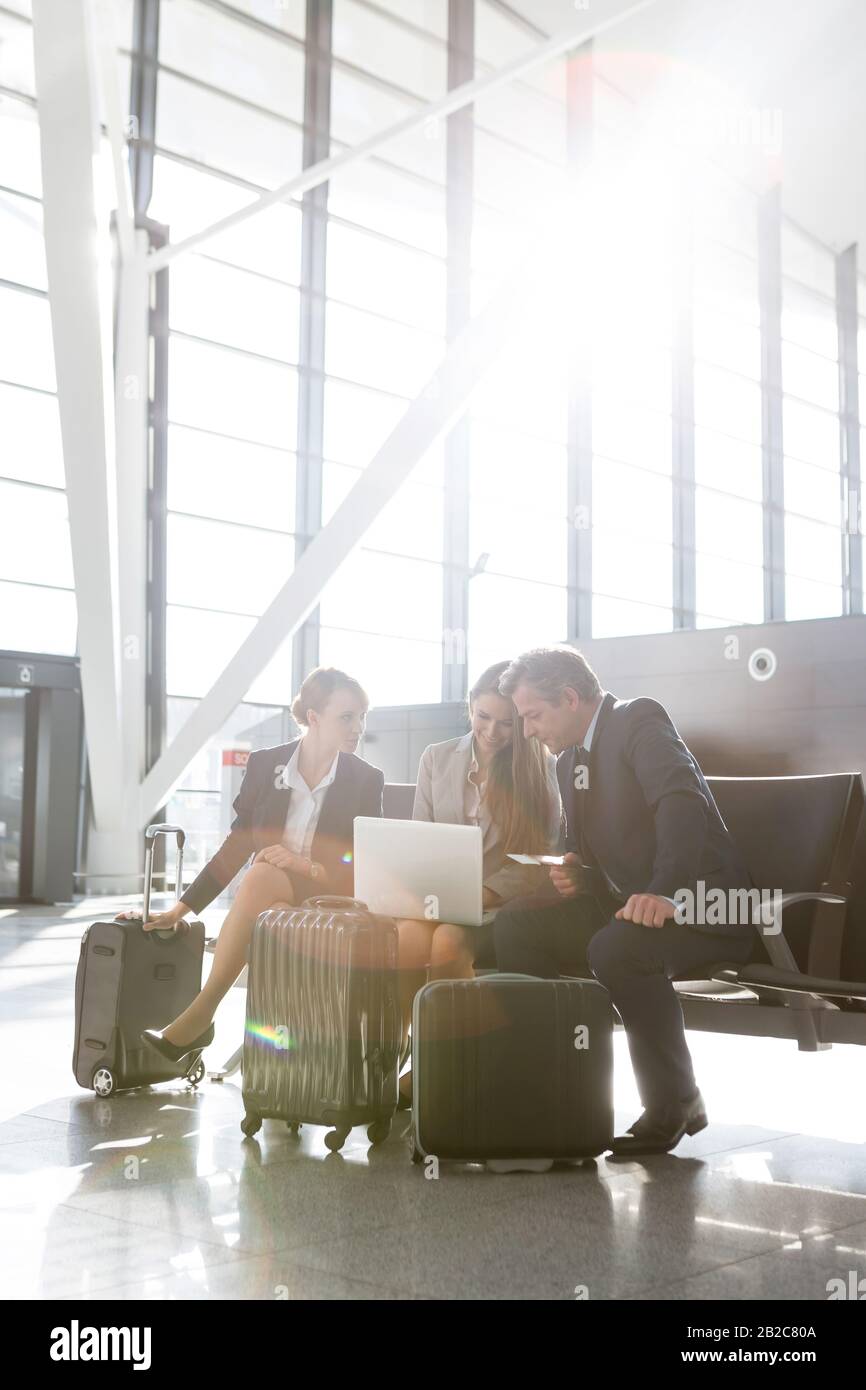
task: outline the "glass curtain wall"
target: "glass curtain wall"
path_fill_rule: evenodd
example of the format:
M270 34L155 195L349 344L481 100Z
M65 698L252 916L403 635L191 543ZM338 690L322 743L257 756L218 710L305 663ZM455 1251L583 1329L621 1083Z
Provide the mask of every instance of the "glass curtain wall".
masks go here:
M673 156L624 90L590 65L592 171L579 207L581 246L590 248L588 286L579 317L565 288L529 305L467 407L465 473L456 491L444 443L430 450L324 590L305 651L357 674L377 705L435 702L442 698L455 535L465 612L468 676L526 646L585 635L569 631L569 557L569 357L578 333L589 343L591 427L591 635L612 637L764 620L764 516L757 196L710 158ZM311 441L298 435L303 384L320 383L301 426L322 441L311 509L327 522L443 357L458 257L469 256L467 311L478 311L507 275L521 272L538 219L557 218L575 185L567 137L570 54L478 100L464 126L472 153L464 248L448 242L448 125L433 120L332 177L314 224L286 200L176 259L169 270L167 477L166 735L170 740L290 575L311 524L297 513ZM39 141L29 0L0 0L0 417L0 648L74 653L76 616L41 222ZM311 55L303 0L165 0L160 9L153 194L147 212L178 242L301 171ZM781 258L785 617L833 616L844 611L838 342L834 253L782 217ZM335 154L443 96L450 78L448 0L333 0L329 104L320 137ZM170 811L197 831L202 855L218 840L222 746L257 746L290 735L289 702L302 676L285 641L229 722L190 767ZM545 39L537 25L488 0L470 0L472 27L451 34L451 65L478 76L500 69ZM122 85L128 93L133 0L116 4ZM321 359L303 360L304 307L320 328ZM319 281L302 285L304 232L322 261ZM866 278L859 276L859 364L866 362ZM567 288L573 251L565 242L550 282ZM694 598L684 612L675 582L684 571ZM677 473L684 442L693 455L693 479ZM676 527L678 487L694 528ZM866 377L860 372L860 414L866 409Z
M271 208L173 261L169 273L166 610L166 738L169 743L273 598L294 566L301 241L301 205L289 201ZM303 3L213 4L200 0L174 0L160 7L153 193L147 215L167 226L174 242L236 210L302 168L305 56ZM221 791L224 749L263 747L288 737L292 725L284 711L293 698L291 641L278 650L226 724L193 760L168 807L168 817L186 826L191 872L211 855L225 831Z
M77 621L43 236L42 195L38 116L36 104L32 26L27 2L0 6L0 436L0 648L65 655L75 654Z

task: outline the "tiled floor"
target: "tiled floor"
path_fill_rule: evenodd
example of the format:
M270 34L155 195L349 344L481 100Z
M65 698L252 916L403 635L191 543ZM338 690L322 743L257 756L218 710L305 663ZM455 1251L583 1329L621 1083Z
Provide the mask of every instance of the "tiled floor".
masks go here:
M0 911L0 1261L0 1298L241 1299L767 1299L826 1300L828 1279L866 1276L866 1050L836 1046L829 1054L801 1054L789 1043L695 1034L690 1039L712 1124L673 1154L630 1164L607 1159L539 1174L494 1174L478 1167L443 1167L437 1181L410 1163L403 1134L408 1117L399 1115L390 1141L371 1151L363 1129L354 1130L339 1156L325 1150L322 1130L306 1127L296 1139L276 1121L266 1121L255 1140L242 1139L240 1077L192 1092L181 1083L101 1101L76 1086L70 1071L74 970L82 926L119 905L105 900L70 908ZM235 989L221 1007L209 1065L218 1065L242 1037L244 995ZM616 1100L621 1125L638 1111L623 1035L616 1034Z

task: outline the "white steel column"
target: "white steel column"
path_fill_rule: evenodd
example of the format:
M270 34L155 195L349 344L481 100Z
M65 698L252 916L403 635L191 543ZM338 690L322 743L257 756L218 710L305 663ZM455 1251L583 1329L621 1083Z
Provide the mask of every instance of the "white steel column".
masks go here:
M94 37L87 0L33 0L34 45L43 175L45 244L79 626L82 690L89 755L94 821L97 832L114 833L121 822L122 747L119 714L119 652L116 593L116 523L111 326L111 284L107 221L101 206L97 163L100 137Z
M127 158L120 75L113 0L91 0L98 73L107 130L111 151L115 191L117 233L123 262L131 259L134 249L134 218L131 182Z
M138 794L146 763L147 539L149 364L149 299L152 283L145 266L149 239L143 230L135 230L133 256L123 264L119 275L115 356L116 389L115 394L118 545L118 609L120 629L120 701L123 754L123 824L134 830L136 862L141 854Z
M146 232L135 229L132 184L128 160L114 0L92 0L99 76L114 175L115 222L119 255L114 352L115 388L115 449L118 549L117 557L120 652L119 681L121 734L123 749L122 783L123 797L121 834L133 836L136 866L141 854L138 818L138 791L146 766L147 525L149 370L149 299L152 287L145 263L150 247Z

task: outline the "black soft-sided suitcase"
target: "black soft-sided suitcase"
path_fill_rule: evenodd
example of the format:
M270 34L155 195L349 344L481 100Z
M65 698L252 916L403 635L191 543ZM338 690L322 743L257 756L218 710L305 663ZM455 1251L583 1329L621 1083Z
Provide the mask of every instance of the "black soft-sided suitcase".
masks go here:
M76 976L73 1070L77 1083L104 1098L117 1091L185 1077L195 1086L204 1078L204 1067L200 1053L188 1055L179 1065L162 1057L139 1038L143 1028L163 1028L187 1007L200 990L205 926L199 921L183 920L176 930L144 932L142 923L149 915L154 840L160 834L175 834L177 841L177 895L181 894L184 832L176 825L153 825L145 831L145 893L142 919L94 922L83 934Z
M332 896L311 898L297 908L265 911L256 921L250 953L243 1060L244 1135L256 1134L263 1118L282 1118L295 1130L302 1122L334 1126L324 1141L331 1151L340 1149L353 1125L367 1124L371 1144L387 1139L397 1102L400 1026L397 981L397 928L392 918L371 914L363 903L351 898Z
M596 982L572 980L541 980L530 977L496 974L473 980L432 982L417 992L413 1009L413 1160L419 1162L433 1154L439 1159L477 1162L520 1159L571 1160L596 1156L610 1148L613 1128L612 1083L612 1009L607 992Z

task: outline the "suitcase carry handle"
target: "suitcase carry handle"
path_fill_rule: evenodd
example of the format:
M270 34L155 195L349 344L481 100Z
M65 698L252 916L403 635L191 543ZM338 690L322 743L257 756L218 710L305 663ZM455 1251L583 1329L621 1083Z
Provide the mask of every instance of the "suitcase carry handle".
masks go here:
M175 928L161 929L154 929L144 934L149 938L158 938L161 942L172 941L185 935L189 930L190 924L182 919ZM123 914L119 914L114 920L118 922L128 920ZM139 920L142 924L148 919L142 916Z
M331 907L346 910L355 909L368 912L367 904L353 897L334 895L324 895L308 898L302 903L301 907Z
M181 938L190 930L190 924L183 920L178 922L175 928L161 929L154 929L146 934L147 936L157 938L163 942ZM148 920L144 917L143 921Z
M143 923L149 919L153 868L153 854L156 837L163 835L175 834L177 847L176 884L176 899L180 899L182 891L182 877L183 851L185 840L185 833L181 827L173 824L152 824L145 829L145 865L144 880ZM172 930L167 931L159 930L157 934L164 940L177 934Z
M500 983L503 981L525 981L530 980L537 983L542 979L540 977L522 973L510 972L494 972L490 974L477 977L474 983L482 983L489 982Z

